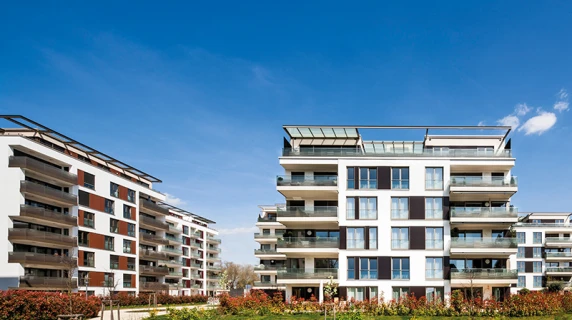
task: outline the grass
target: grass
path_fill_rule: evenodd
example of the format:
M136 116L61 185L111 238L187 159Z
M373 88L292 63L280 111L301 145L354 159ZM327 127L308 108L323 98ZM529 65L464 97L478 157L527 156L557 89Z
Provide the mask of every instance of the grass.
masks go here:
M220 316L219 319L230 320L323 320L325 315L315 314L301 314L299 315L282 315L260 316ZM480 317L475 318L465 317L423 317L401 316L378 316L372 317L365 317L366 320L382 319L383 320L407 320L411 319L418 320L460 320L481 319L485 320L494 318ZM572 320L572 314L566 314L564 315L537 317L527 317L515 318L513 319L532 320ZM166 315L154 317L154 320L170 320ZM334 316L328 316L327 319L332 320ZM499 318L502 319L509 319L507 318Z

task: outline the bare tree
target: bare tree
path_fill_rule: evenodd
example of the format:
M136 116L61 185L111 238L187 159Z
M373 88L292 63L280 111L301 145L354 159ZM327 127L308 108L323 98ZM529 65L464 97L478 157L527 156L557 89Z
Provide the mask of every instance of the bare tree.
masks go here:
M73 277L75 277L76 272L78 268L77 261L77 257L71 257L67 255L62 255L60 259L62 265L64 270L64 274L67 280L66 283L66 288L69 299L70 314L73 314L73 302L72 295L74 290L77 286L77 279Z
M222 272L226 274L228 283L227 288L232 289L233 289L237 288L240 272L240 267L239 265L232 262L226 261L222 263Z
M250 265L240 265L239 268L239 275L238 279L237 288L246 288L247 285L253 285L255 281L259 280L257 275L254 271L254 266Z
M254 267L251 265L242 265L227 261L223 263L222 270L226 283L226 285L222 285L223 276L221 279L221 287L229 289L242 289L258 280L258 277L254 271Z

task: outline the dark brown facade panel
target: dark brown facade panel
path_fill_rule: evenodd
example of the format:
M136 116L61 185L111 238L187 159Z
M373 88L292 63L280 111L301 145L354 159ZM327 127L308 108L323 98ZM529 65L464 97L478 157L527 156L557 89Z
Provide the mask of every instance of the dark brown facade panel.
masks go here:
M378 279L386 280L390 280L391 278L391 257L378 257L378 271L379 269L378 275Z
M391 189L391 167L377 167L377 181L378 189L383 189L387 190Z
M360 272L359 273L360 267L360 258L358 257L354 257L354 279L359 280L359 276Z
M347 287L339 287L339 297L345 299L347 298Z
M369 227L365 227L364 230L364 249L368 250L369 249Z
M422 286L413 286L411 287L410 288L410 294L414 295L416 299L422 297L426 295L426 287Z
M525 272L528 273L532 273L534 269L533 268L533 262L531 261L526 261L525 264Z
M339 249L346 249L346 244L347 228L344 226L340 226L340 236Z
M425 227L421 227L418 226L414 227L410 227L409 229L410 243L410 249L420 250L424 250L425 248Z
M355 189L359 189L359 167L354 167L354 187Z
M443 197L443 206L442 204L443 210L443 220L450 220L450 210L449 197Z
M443 259L443 278L446 280L450 280L451 278L451 274L450 269L451 271L450 262L450 257L448 256L444 256Z
M525 247L525 258L533 258L533 247Z
M420 196L413 196L409 198L409 206L410 204L409 213L409 219L416 220L421 220L425 219L425 198Z

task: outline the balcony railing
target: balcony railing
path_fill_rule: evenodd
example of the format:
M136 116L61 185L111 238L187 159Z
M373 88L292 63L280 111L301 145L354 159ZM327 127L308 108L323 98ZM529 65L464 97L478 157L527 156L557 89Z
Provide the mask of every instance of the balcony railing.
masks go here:
M180 260L161 260L157 263L160 265L174 265L183 266L183 262Z
M517 238L451 238L451 248L517 248Z
M255 255L279 255L282 253L278 253L275 249L254 249Z
M338 269L332 268L316 268L313 270L309 270L307 271L303 269L302 270L298 269L286 269L278 270L278 277L281 279L327 279L331 277L337 280L338 274Z
M566 223L543 223L523 222L520 222L513 224L513 226L518 227L535 227L554 228L568 228L572 227L572 224Z
M181 277L183 276L183 272L175 271L169 271L168 275L171 276L177 277Z
M310 238L302 237L286 237L278 240L277 247L280 248L339 248L339 238L335 237L314 237Z
M191 257L201 259L203 258L201 254L199 253L192 252L191 255Z
M288 207L277 208L277 213L278 217L305 217L309 218L318 217L337 217L338 213L338 206L317 206L313 207L295 206L286 206Z
M27 287L36 288L67 288L71 281L72 288L77 288L77 278L68 279L70 278L56 277L30 276L21 276L20 279L20 287L29 288Z
M546 237L545 239L545 243L551 242L552 243L570 244L572 244L572 238L568 238L552 237Z
M221 239L213 237L207 237L207 242L221 243L222 242Z
M143 248L140 247L139 253L140 257L149 259L158 260L167 260L169 259L169 255L163 252L159 252L152 250L147 250Z
M140 208L140 212L141 211L148 213L152 213L164 215L168 215L169 214L169 210L160 206L153 202L145 199L140 198L139 204Z
M305 147L297 149L283 148L283 156L302 156L325 157L344 157L342 156L355 157L359 156L368 157L436 157L440 158L455 157L465 158L466 157L472 157L507 158L511 158L511 150L486 151L474 149L461 149L435 150L428 148L408 151L402 150L395 150L383 152L366 152L360 148L322 148Z
M207 270L210 271L221 271L222 269L222 268L219 264L219 266L214 265L216 266L207 266Z
M267 234L255 233L254 235L254 239L277 239L277 238L282 236L283 235L273 234Z
M206 250L208 251L220 253L221 251L221 249L219 248L208 246L207 246Z
M282 269L286 268L282 265L266 265L262 264L260 265L256 265L254 266L254 270L272 270L270 271Z
M549 258L572 258L572 252L546 252L546 257Z
M550 272L555 273L553 272L560 273L572 273L572 267L547 267L546 270L546 272Z
M497 268L498 269L468 268L466 269L457 270L455 269L451 270L451 278L454 279L513 279L517 279L518 275L517 270L512 270Z
M47 176L64 182L71 185L75 185L78 183L78 179L77 175L66 171L56 167L42 162L32 158L24 156L9 156L9 167L19 167L28 170L36 172L44 176Z
M55 266L60 265L68 258L65 256L56 256L48 254L44 254L29 252L9 252L8 263L32 264L41 265L46 265ZM77 266L77 258L72 256L71 262Z
M168 224L168 227L170 232L181 233L183 232L183 228L181 227Z
M65 235L41 231L30 229L10 228L8 234L8 240L14 242L25 241L23 242L31 241L35 241L40 242L44 244L49 244L67 247L77 247L77 238Z
M338 177L334 175L332 176L314 176L313 178L305 177L301 177L299 178L295 176L294 177L290 176L277 176L277 186L337 186L337 181Z
M169 253L172 254L181 255L183 254L183 250L182 249L172 248L163 247L161 250L163 252Z
M192 242L191 241L190 245L192 248L196 248L201 249L203 248L203 244L202 243Z
M492 177L474 176L451 176L450 186L459 187L516 187L518 184L518 180L516 176L504 177L490 176Z
M20 216L25 217L55 222L60 224L64 224L70 226L77 226L78 222L76 217L67 214L29 205L20 205Z
M201 238L201 234L196 232L194 232L190 234L190 237L195 239L200 238Z
M168 268L164 267L150 266L140 265L139 268L139 272L143 274L163 275L167 275L170 273L169 272Z
M263 217L259 216L257 222L274 222L278 221L276 220L276 216L269 216Z
M140 224L157 228L167 231L169 230L169 226L166 222L140 215Z
M255 281L254 284L255 287L274 286L278 284L276 283L278 282L270 280L272 281Z
M140 281L139 284L139 288L143 290L150 291L155 291L168 290L170 285L162 283L158 282L150 282Z
M456 218L518 218L518 209L515 207L451 207L451 217Z
M166 245L169 243L167 239L166 240L163 236L159 236L145 233L144 232L140 232L139 235L140 240L144 240L143 241L155 243L155 244Z
M29 181L20 181L20 191L23 193L28 193L36 195L43 198L47 198L57 202L66 204L72 206L77 205L78 201L77 196L73 194L45 186Z
M165 235L165 238L168 240L180 243L184 243L184 241L182 237L177 237L169 235Z

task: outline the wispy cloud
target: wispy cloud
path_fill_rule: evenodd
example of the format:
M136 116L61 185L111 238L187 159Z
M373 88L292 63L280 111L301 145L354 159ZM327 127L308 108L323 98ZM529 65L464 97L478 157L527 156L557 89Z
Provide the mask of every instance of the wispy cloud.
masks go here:
M246 234L252 234L260 230L259 229L258 227L236 227L238 228L223 229L219 229L219 234L223 235L227 235Z
M485 121L481 121L476 125L481 126L485 126L486 125Z
M558 101L554 104L553 108L557 111L562 112L562 111L566 111L569 109L568 94L566 90L565 89L561 89L556 96L557 96Z
M508 115L503 118L498 120L497 119L497 123L502 126L508 126L512 127L513 130L517 128L519 126L520 122L519 118L515 115Z
M525 135L531 135L536 134L540 135L544 133L550 129L556 124L557 118L555 114L551 112L547 112L540 109L537 111L537 115L527 120L517 131L524 131Z
M187 202L181 199L168 193L165 193L166 198L166 202L171 205L179 207L187 204Z
M517 106L515 108L515 114L518 116L523 116L525 115L533 109L525 104L527 103L520 103L522 104L517 104Z

